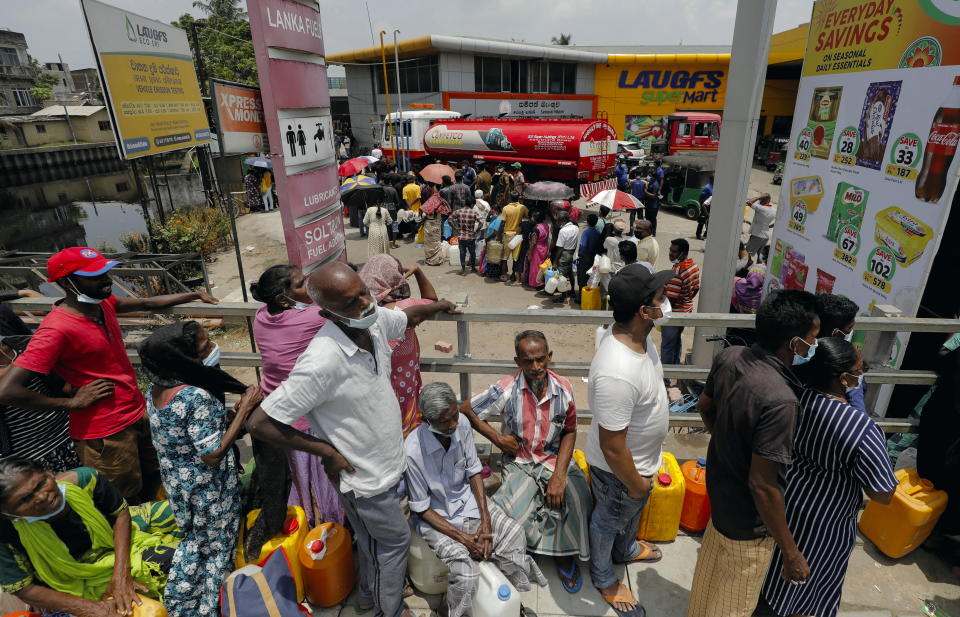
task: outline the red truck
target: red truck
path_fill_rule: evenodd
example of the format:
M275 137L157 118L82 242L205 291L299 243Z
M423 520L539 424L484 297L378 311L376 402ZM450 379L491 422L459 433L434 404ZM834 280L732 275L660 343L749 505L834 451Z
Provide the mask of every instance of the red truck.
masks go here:
M429 111L430 118L421 118L425 113L403 112L405 126L401 129L393 114L395 136L403 135L403 150L396 153L398 157L408 156L413 160L427 156L446 162L482 159L492 163L522 162L527 180L556 180L570 183L598 181L607 177L615 165L618 139L613 128L604 119L555 118L462 118L457 112ZM385 122L383 148L385 155L395 158ZM430 123L418 131L418 122ZM441 113L450 117L437 118Z
M718 114L702 112L677 112L664 118L663 128L659 130L660 135L654 134L655 139L651 148L653 154L664 156L692 152L716 152L719 147L719 137L722 117Z

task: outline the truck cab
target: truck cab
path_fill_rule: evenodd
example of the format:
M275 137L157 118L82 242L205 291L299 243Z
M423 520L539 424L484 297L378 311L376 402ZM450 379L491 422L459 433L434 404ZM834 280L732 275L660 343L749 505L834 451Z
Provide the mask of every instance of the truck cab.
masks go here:
M661 156L672 155L688 151L717 151L719 147L719 139L721 120L721 116L717 114L701 112L678 112L667 117L664 138L653 144L653 152Z
M380 146L385 156L396 161L403 159L415 160L427 156L423 142L424 135L432 123L438 120L445 119L459 118L463 115L458 112L439 109L413 109L400 112L393 112L387 115L381 125L378 133ZM391 123L398 152L395 153L391 141ZM402 115L402 125L400 118Z

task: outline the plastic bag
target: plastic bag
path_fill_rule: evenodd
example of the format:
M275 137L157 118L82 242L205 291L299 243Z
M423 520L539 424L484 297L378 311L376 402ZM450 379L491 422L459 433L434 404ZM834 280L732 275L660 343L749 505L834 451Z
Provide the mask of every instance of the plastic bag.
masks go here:
M514 250L521 245L523 239L521 235L517 234L512 238L508 244L508 248L511 250Z
M132 617L167 617L167 612L163 604L157 601L138 594L142 604L138 606L134 605Z
M559 272L556 268L548 267L544 272L544 282L548 282L559 274Z
M565 293L571 291L572 287L570 280L566 277L559 274L556 278L558 279L557 287L557 291L561 293Z
M552 267L552 263L550 259L546 258L539 266L541 271L544 271Z

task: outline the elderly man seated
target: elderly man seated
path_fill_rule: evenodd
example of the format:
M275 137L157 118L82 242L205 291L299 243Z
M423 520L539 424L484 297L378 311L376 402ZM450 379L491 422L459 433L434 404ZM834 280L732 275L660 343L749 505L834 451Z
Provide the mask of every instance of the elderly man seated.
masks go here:
M422 388L420 395L420 409L424 422L405 439L407 466L405 474L409 506L414 515L415 528L450 571L446 600L450 617L468 616L472 614L472 602L478 586L479 562L488 559L494 562L519 591L529 591L531 580L542 586L546 586L546 579L532 558L526 554L523 529L497 506L486 501L480 465L469 423L458 421L460 416L455 394L447 384L433 383Z
M592 499L585 475L572 461L577 425L575 402L570 382L548 369L552 356L545 335L538 331L528 329L515 337L515 361L520 370L462 404L461 409L474 428L505 453L501 488L491 499L524 526L529 551L557 558L558 572L566 590L575 594L582 586L582 576L576 557L583 561L589 561L589 523ZM493 414L502 414L502 432L496 430L483 419Z

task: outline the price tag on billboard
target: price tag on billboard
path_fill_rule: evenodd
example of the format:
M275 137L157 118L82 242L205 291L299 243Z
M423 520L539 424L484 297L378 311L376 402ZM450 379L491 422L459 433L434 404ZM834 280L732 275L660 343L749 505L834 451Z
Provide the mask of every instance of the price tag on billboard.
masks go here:
M801 130L796 143L796 149L794 153L794 158L799 161L809 161L811 157L810 152L812 144L813 132L810 127L806 127Z
M858 151L860 139L858 129L854 127L848 126L841 131L837 140L836 147L836 152L832 162L843 165L852 166L856 164L856 152Z
M898 137L890 151L889 163L885 167L885 175L908 180L915 180L918 173L917 167L922 158L923 145L919 136L912 133L906 133Z

